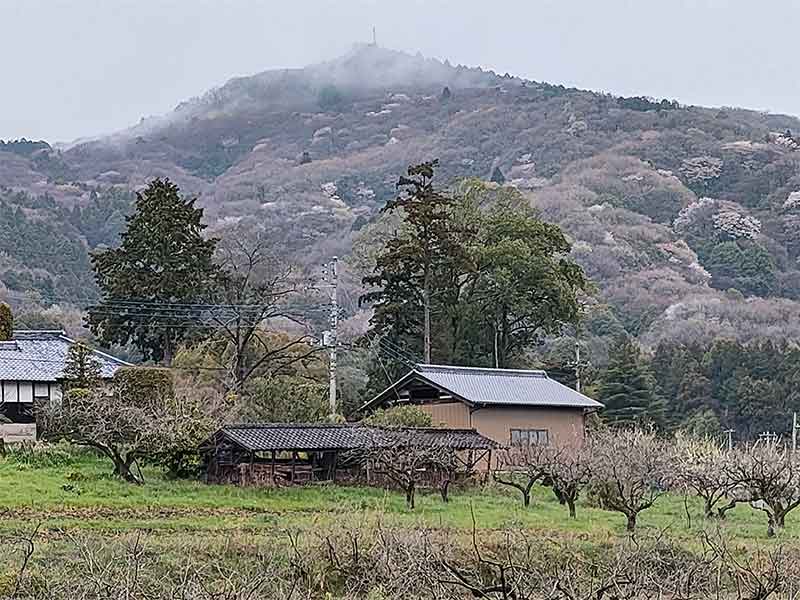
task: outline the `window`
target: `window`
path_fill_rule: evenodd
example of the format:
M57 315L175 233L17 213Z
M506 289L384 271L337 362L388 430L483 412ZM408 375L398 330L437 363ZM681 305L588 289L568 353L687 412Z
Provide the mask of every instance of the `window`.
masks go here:
M33 383L33 398L34 404L43 403L49 402L50 398L50 385L47 383Z
M549 445L549 431L546 429L510 429L511 439L511 445L514 446L537 445Z

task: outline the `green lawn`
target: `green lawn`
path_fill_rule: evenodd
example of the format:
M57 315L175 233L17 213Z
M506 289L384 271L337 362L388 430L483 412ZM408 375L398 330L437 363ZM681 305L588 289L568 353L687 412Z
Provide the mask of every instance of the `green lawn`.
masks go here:
M375 488L335 486L324 484L276 489L241 488L225 485L207 485L201 482L167 480L155 469L145 469L146 485L129 485L110 476L110 463L85 453L63 454L56 465L27 464L10 458L0 460L0 531L10 531L38 524L45 530L72 530L117 531L146 530L156 532L214 530L235 532L280 528L318 528L350 520L361 522L380 522L389 526L471 529L473 513L478 527L486 529L521 527L544 535L573 537L598 542L624 535L624 516L579 504L577 518L572 520L546 487L538 489L531 507L523 508L515 491L493 485L466 490L452 489L450 503L444 504L436 493L420 493L415 511L407 508L402 494ZM683 497L668 494L659 499L654 507L640 514L639 529L646 531L669 529L672 536L691 538L708 524L702 519L701 504L691 497L688 502L693 524L689 528ZM766 516L744 504L732 512L723 526L741 540L759 540L765 538ZM800 532L800 510L788 516L786 536L795 538Z

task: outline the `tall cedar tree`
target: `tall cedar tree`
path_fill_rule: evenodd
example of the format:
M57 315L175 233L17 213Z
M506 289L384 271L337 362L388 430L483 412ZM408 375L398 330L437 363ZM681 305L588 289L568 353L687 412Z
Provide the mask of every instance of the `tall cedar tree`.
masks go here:
M602 415L607 422L616 425L630 425L645 421L663 427L664 415L664 406L655 392L655 380L636 343L626 336L618 340L610 351L608 364L600 378L597 394L597 399L605 405Z
M88 319L91 330L103 344L133 344L147 358L169 364L178 345L192 333L192 329L185 326L192 315L169 316L171 311L158 310L158 304L169 303L185 304L197 303L217 277L218 271L212 260L217 240L203 238L203 209L195 207L195 199L186 199L180 195L178 186L166 179L155 179L137 197L134 213L126 218L127 228L121 235L120 247L96 253L92 256L92 264L102 296L101 304L90 309Z
M420 184L411 200L403 197L405 212L404 228L387 242L377 261L375 275L365 278L364 283L382 288L366 295L363 300L376 302L372 324L378 333L387 334L396 346L418 347L415 341L427 338L426 329L430 329L430 345L435 360L455 364L508 367L542 335L557 333L565 323L575 323L580 313L579 294L589 286L580 267L567 258L571 246L558 226L542 222L518 192L507 188L493 189L476 180L469 180L460 186L454 197L443 196ZM431 315L430 328L425 327L425 315Z
M438 159L408 167L407 176L400 177L397 186L401 191L397 198L387 203L383 211L403 210L404 228L385 243L383 251L377 258L374 274L363 279L365 285L380 288L364 295L361 301L374 303L373 328L380 334L391 332L394 338L422 333L424 362L431 362L432 333L432 306L439 294L448 291L444 284L470 260L450 217L456 199L434 188L433 180Z

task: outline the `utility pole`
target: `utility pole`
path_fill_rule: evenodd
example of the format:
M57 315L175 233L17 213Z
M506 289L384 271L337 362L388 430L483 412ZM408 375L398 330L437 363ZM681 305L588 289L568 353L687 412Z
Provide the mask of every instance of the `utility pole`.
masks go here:
M324 343L329 349L329 414L332 416L337 414L337 381L336 377L338 334L337 336L338 322L338 279L337 266L338 258L334 256L331 262L327 267L326 274L327 287L330 291L330 311L329 320L330 330L326 331L323 339Z
M581 366L580 359L580 342L576 337L575 348L575 370L576 382L575 387L577 392L580 393L581 391L581 374L580 370Z
M728 451L732 451L733 445L733 440L732 436L735 430L733 429L728 429L723 432L727 435L727 447Z
M424 358L425 364L431 364L431 315L429 283L429 276L427 272L424 278L422 294L423 298L424 326L423 340L424 352Z
M798 425L797 412L794 412L793 415L792 438L792 450L795 454L797 449L797 445Z

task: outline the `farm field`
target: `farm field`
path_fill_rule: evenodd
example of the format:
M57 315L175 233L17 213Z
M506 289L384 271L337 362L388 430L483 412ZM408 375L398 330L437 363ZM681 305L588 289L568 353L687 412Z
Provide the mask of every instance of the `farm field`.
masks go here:
M456 547L469 548L473 534L481 543L496 544L511 530L538 547L575 547L598 553L628 540L623 515L590 507L584 498L579 502L576 520L570 518L548 488L537 488L531 507L524 508L518 495L495 484L451 491L450 503L444 504L437 493L419 493L416 510L408 510L400 493L380 489L323 485L267 490L169 480L154 469L144 468L145 486L126 484L110 476L110 463L86 453L60 449L41 455L11 454L0 462L0 598L62 597L46 586L57 584L68 590L73 578L123 581L131 570L153 578L151 585L158 586L189 563L213 565L213 574L204 573L221 590L263 566L267 555L284 566L295 564L291 556L321 551L331 563L336 543L351 549L358 539L365 545L387 533L418 542L421 536L432 536ZM722 525L702 519L702 505L694 499L668 493L640 515L637 537L647 539L668 535L673 542L691 551L698 548L702 532L720 528L741 550L758 552L781 545L794 546L800 532L800 513L788 515L786 531L776 540L767 540L765 516L745 504L736 508ZM32 548L25 567L27 594L12 595L27 548ZM323 570L313 575L314 585L330 587L331 572ZM75 596L86 598L129 597L109 592ZM243 596L218 596L236 599Z
M152 533L178 531L211 531L224 532L317 528L351 517L360 521L379 520L387 526L459 529L472 530L473 516L478 530L520 527L545 535L576 536L599 543L625 534L623 515L587 506L586 498L579 500L577 518L571 520L548 488L538 487L530 507L524 508L516 491L491 483L452 491L449 503L443 503L436 491L420 494L415 510L407 509L402 493L377 488L336 486L328 484L271 489L241 488L229 485L208 485L199 481L166 479L158 470L145 468L146 485L138 486L122 482L111 475L110 463L83 452L70 453L63 451L53 461L61 464L48 466L46 460L34 464L13 457L0 460L0 531L8 532L38 524L42 530L71 529L116 532L146 530ZM668 529L672 535L689 538L709 525L702 519L702 505L696 498L667 494L640 515L639 530L656 532ZM730 513L723 526L739 540L762 540L765 536L765 515L743 504ZM784 537L794 538L800 535L800 512L788 516ZM687 506L692 521L689 527Z

